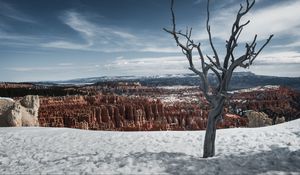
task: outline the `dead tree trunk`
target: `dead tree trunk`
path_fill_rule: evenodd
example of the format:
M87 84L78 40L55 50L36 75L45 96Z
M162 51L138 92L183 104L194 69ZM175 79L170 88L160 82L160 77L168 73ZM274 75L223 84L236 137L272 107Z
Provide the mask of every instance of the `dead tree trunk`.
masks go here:
M210 110L208 117L208 121L206 130L204 143L203 152L203 156L204 158L211 157L215 155L215 144L216 132L216 128L217 124L221 117L223 110L225 100L224 96L221 100L216 103L217 106Z
M273 36L271 34L264 44L256 52L257 41L256 43L257 35L254 38L251 43L246 43L245 47L246 49L244 53L238 57L234 57L234 52L238 44L238 39L244 27L249 24L250 20L243 24L240 24L241 18L253 7L255 0L250 3L249 0L246 0L246 5L241 4L235 20L232 26L231 34L229 38L226 42L226 53L223 59L221 60L213 43L209 21L209 0L207 4L207 15L206 28L210 46L213 52L213 56L206 55L206 57L203 55L200 42L196 43L191 38L192 32L192 28L187 28L185 33L176 30L175 17L173 9L174 0L171 0L172 30L164 29L167 32L172 35L176 43L181 49L188 61L190 70L197 74L202 82L200 88L209 103L211 107L210 114L209 112L207 127L205 136L203 157L205 158L214 156L215 150L216 127L219 120L221 118L227 94L229 83L231 79L233 71L238 67L248 68L251 65L257 56L270 41ZM208 80L208 72L213 73L217 78L218 82L217 86L213 87ZM193 52L194 48L198 54L198 58L200 59L200 63L198 67L194 66ZM180 41L180 37L184 39L184 42Z

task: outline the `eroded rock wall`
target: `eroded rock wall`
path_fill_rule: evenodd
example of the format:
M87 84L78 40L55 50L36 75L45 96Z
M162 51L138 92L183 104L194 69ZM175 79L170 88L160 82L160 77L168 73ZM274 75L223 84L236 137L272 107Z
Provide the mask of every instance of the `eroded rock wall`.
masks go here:
M66 127L97 130L110 130L133 131L166 130L194 130L205 129L207 120L208 110L200 108L199 105L187 103L176 103L172 105L166 105L158 99L145 98L139 97L129 97L114 95L107 95L97 94L99 95L87 96L72 96L44 98L41 99L41 106L39 112L39 121L41 126L60 127ZM227 122L228 126L236 126L238 122L237 118Z
M276 124L278 122L282 122L283 119L276 121L280 118L284 117L284 121L288 121L300 118L300 95L299 93L288 88L278 87L279 88L268 89L261 91L254 91L238 93L234 94L231 99L229 107L232 111L230 111L240 115L244 115L243 111L251 110L259 112L263 112L268 115L268 117L272 119L272 124Z

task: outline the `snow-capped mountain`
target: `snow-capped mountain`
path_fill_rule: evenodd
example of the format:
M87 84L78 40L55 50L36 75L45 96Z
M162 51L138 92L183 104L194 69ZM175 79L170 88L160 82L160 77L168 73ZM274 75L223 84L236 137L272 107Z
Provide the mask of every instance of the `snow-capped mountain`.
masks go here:
M115 76L111 77L107 76L98 77L84 78L63 81L41 82L37 84L48 84L46 83L63 85L65 84L82 85L98 83L104 82L119 81L134 82L138 81L145 86L174 86L178 85L183 86L196 86L200 85L199 77L194 74L168 74L170 75L148 76ZM274 85L278 85L285 86L296 89L300 90L300 77L293 78L289 77L282 77L266 76L256 75L250 72L237 72L233 74L230 86L231 90L239 89L252 88L257 86ZM218 80L211 74L209 76L210 81L214 83Z

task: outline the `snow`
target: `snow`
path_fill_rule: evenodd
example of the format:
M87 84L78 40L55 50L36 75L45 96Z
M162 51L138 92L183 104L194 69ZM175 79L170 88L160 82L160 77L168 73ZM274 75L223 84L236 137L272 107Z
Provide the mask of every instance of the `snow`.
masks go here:
M176 85L174 86L157 86L157 88L165 89L170 90L187 89L199 88L197 87L199 86L186 86L180 85Z
M99 131L90 131L62 128L0 128L0 174L300 174L300 119L274 126L259 128L241 128L217 130L216 147L216 157L205 159L201 159L204 135L204 131L174 131L152 132L121 132Z
M281 87L278 85L267 85L263 86L259 86L251 88L245 89L243 89L231 91L228 93L235 93L248 92L259 91L274 90L278 89Z

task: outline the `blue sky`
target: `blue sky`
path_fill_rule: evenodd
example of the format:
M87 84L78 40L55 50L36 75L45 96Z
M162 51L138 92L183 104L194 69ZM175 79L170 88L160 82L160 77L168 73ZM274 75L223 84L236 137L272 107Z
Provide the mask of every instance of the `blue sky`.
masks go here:
M40 0L0 0L0 81L22 81L63 80L84 77L126 75L151 75L185 73L189 73L188 64L181 52L174 42L171 36L161 29L171 27L170 9L170 0L164 0ZM251 19L250 23L241 35L237 55L243 53L245 42L250 41L258 33L259 44L271 34L275 35L272 41L257 59L254 65L248 71L264 75L287 76L300 76L300 0L256 0L256 4L249 14L245 17L245 21ZM206 11L205 13L206 0L175 0L175 9L178 28L185 30L186 26L193 27L193 39L201 42L205 53L211 55L211 50L206 42L208 38L205 29ZM212 0L211 11L211 23L213 39L220 54L224 54L225 42L228 38L232 22L242 0Z

